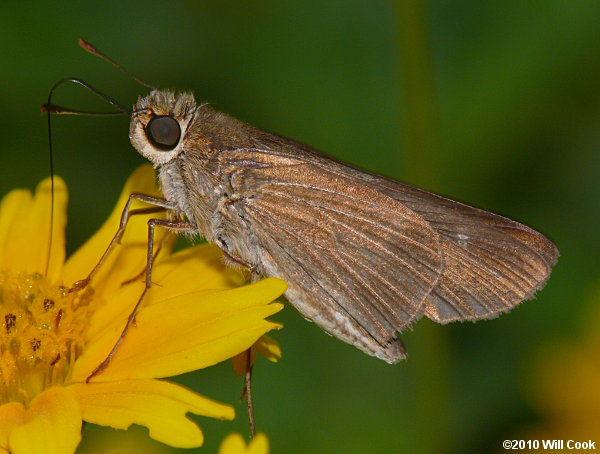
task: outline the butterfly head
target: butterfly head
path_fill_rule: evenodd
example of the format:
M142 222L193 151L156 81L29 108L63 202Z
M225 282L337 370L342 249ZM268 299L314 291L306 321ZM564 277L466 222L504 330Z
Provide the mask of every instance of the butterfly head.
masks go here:
M135 105L130 126L130 139L133 146L156 166L160 166L167 163L181 153L185 143L186 133L193 120L197 106L193 95L188 92L178 93L168 90L154 90L145 97L140 97Z

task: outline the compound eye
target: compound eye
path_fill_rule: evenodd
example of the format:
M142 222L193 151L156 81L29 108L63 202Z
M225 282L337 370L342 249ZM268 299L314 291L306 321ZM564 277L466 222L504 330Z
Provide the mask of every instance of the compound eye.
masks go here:
M181 131L179 124L173 117L166 115L153 117L146 127L146 134L149 140L160 150L167 151L174 149L179 142Z

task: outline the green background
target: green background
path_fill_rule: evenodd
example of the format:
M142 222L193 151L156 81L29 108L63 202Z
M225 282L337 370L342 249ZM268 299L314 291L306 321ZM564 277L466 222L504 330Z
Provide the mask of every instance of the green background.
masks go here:
M258 429L267 433L274 453L471 453L501 451L501 442L544 420L528 399L528 366L536 352L558 339L576 338L599 282L600 222L600 85L598 81L600 62L600 1L475 2L469 1L394 2L346 0L179 2L138 2L1 2L0 9L1 104L0 195L15 187L33 188L48 172L46 121L39 110L55 80L77 75L128 106L147 91L106 64L78 49L76 37L85 37L143 79L160 86L194 90L197 98L254 125L297 139L351 163L519 220L545 233L561 249L561 258L546 288L536 298L495 321L439 326L423 319L403 335L410 359L391 367L337 341L305 321L289 306L274 318L286 326L274 335L285 353L279 365L260 360L255 371L254 389ZM65 117L54 118L55 171L68 182L70 193L68 239L71 252L102 223L127 177L143 160L128 143L128 118ZM243 404L237 401L242 387L228 363L177 379L211 397L237 404L238 418L234 423L199 419L208 441L198 452L216 453L220 439L233 430L248 433ZM54 101L73 108L106 110L105 105L77 86L63 86ZM87 452L97 452L94 439L106 436L101 428L86 426Z

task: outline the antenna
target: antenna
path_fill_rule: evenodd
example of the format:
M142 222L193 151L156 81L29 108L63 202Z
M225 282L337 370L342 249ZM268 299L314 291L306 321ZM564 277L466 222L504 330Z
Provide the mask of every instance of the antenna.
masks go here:
M42 106L42 112L47 113L48 142L49 160L51 187L51 205L50 218L49 245L44 275L48 274L51 259L54 224L55 186L54 177L54 166L52 140L52 132L51 121L52 113L61 114L87 115L100 116L128 115L130 116L134 113L127 109L113 99L104 94L94 87L80 79L74 78L64 78L55 83L50 90L48 97L48 102ZM52 104L52 97L56 89L61 85L68 82L71 82L79 84L101 98L108 103L119 109L119 112L88 112L65 108Z
M92 44L83 38L79 38L78 43L80 47L91 54L96 56L106 61L125 74L139 84L150 89L155 90L157 87L147 83L138 78L129 71L102 52L98 49Z
M49 92L48 103L42 105L42 112L61 114L88 115L96 116L111 115L119 115L126 114L130 116L134 113L123 106L115 100L81 79L77 78L64 78L55 83ZM50 102L54 91L61 85L69 82L79 84L108 103L119 109L120 112L110 112L106 113L100 112L92 112L80 111L55 105Z
M51 114L64 114L94 116L104 116L127 115L131 116L136 113L126 108L112 98L106 95L91 85L81 79L72 77L62 79L55 83L50 90L47 103L42 106L42 112L47 114L48 139L49 161L51 185L51 203L49 241L48 253L45 268L45 275L48 274L51 259L54 222L55 189L54 174L54 166L52 140ZM56 89L61 85L68 82L79 84L109 104L117 108L120 112L94 112L71 109L52 104L52 97ZM84 50L108 62L139 84L150 89L155 89L157 88L143 81L136 77L129 71L109 57L83 38L79 38L78 43Z

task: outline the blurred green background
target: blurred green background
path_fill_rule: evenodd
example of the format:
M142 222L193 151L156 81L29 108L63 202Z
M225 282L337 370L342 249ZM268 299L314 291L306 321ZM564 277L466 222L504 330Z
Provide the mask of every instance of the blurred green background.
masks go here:
M501 453L501 441L525 434L529 427L544 425L547 416L530 398L535 357L561 339L578 339L581 322L596 303L592 297L600 282L600 108L599 1L487 2L458 1L402 2L342 0L181 2L140 2L1 2L0 7L1 104L0 195L15 187L33 188L48 172L46 121L39 110L55 80L77 75L128 106L147 91L104 63L78 49L76 37L85 37L144 80L160 86L194 90L198 100L211 102L218 108L252 124L297 139L351 163L519 220L545 233L558 244L562 256L551 279L536 299L493 321L438 326L424 319L403 335L410 359L393 367L338 342L304 320L289 306L275 318L286 325L275 335L285 354L279 365L260 360L255 370L254 391L258 428L269 435L273 453ZM55 172L67 180L70 192L68 239L71 252L96 229L110 210L126 178L143 160L128 143L128 118L92 118L54 117ZM231 373L230 363L176 379L210 397L237 404L238 417L235 423L199 420L208 441L198 452L216 453L220 439L233 430L248 433L243 404L238 402L242 382ZM58 91L54 102L75 108L111 110L78 86L64 86ZM107 434L100 428L86 426L87 452L100 452L94 440Z

